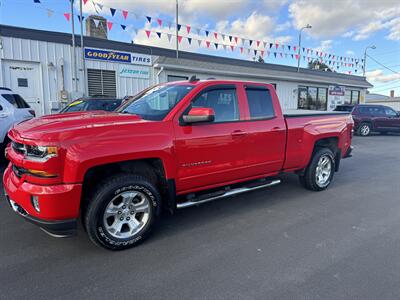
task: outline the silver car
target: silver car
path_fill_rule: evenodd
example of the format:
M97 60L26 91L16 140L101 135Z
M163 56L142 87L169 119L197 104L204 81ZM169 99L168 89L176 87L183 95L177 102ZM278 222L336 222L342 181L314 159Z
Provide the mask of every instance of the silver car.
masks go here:
M13 93L11 89L0 87L0 152L0 160L3 158L4 150L8 142L7 131L14 125L34 117L35 113L20 95Z

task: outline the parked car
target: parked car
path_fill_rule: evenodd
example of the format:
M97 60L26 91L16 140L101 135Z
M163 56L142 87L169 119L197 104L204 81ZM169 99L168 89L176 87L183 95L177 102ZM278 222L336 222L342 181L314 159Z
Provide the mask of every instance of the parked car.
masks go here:
M355 106L352 112L352 114L355 124L355 131L357 135L364 136L368 136L372 132L378 132L384 134L391 132L400 132L400 113L387 106L381 105L373 105L361 104Z
M337 112L282 112L277 95L272 85L253 82L190 79L192 80L162 84L149 88L121 106L116 112L79 112L68 116L58 115L46 116L22 123L9 131L12 142L6 154L11 162L4 175L4 186L8 200L14 211L56 236L68 236L76 231L78 218L81 218L87 233L94 243L108 249L117 250L132 247L146 238L155 225L163 208L171 212L177 209L192 206L225 197L278 184L282 173L295 172L305 188L315 191L322 191L330 185L342 159L350 156L352 137L353 121L349 113Z
M98 110L109 111L113 111L121 105L123 99L118 99L111 97L100 95L101 96L96 96L78 99L72 102L62 109L60 113L72 112L83 111L93 111Z
M0 87L0 160L4 159L4 150L6 146L9 141L7 134L8 130L15 124L33 118L35 115L35 113L20 95L14 93L8 88Z
M337 105L334 110L335 111L351 112L354 108L354 105L344 104L346 105Z

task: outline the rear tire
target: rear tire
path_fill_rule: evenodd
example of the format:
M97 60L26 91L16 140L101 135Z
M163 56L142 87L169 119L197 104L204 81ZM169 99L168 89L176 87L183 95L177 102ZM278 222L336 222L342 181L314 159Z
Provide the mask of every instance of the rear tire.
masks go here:
M299 180L302 186L306 188L313 191L320 191L324 190L329 186L332 181L334 175L335 169L335 161L333 152L327 148L319 148L314 154L304 174L299 176Z
M360 126L359 126L357 131L358 135L362 136L366 136L370 135L371 131L371 125L368 123L361 123Z
M147 238L156 224L160 214L161 208L161 198L159 193L153 184L147 178L140 176L122 173L111 177L99 184L93 191L93 195L89 201L87 201L87 206L84 210L83 222L86 230L91 241L97 245L112 250L123 250L137 245Z

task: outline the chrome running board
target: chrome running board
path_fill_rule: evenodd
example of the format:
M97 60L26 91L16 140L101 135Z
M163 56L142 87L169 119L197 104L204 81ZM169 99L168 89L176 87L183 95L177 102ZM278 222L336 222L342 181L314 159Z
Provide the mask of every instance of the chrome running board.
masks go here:
M251 191L276 185L280 183L282 181L278 179L277 180L273 180L265 184L259 185L252 187L243 187L237 188L230 190L227 191L221 195L215 196L209 197L211 198L202 199L197 201L193 200L185 201L187 202L178 203L177 206L178 209L183 208L191 207L192 206L201 204L219 199L224 198L235 195Z

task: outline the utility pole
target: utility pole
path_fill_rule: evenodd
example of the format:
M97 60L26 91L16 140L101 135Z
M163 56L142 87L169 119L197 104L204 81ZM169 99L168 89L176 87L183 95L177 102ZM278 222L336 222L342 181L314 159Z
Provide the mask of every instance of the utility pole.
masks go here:
M77 78L76 56L75 45L75 37L74 18L74 9L73 4L74 6L74 1L72 0L70 2L71 14L72 34L72 69L71 67L72 73L72 81L74 91L76 92L78 91Z
M364 53L363 71L363 77L365 77L366 67L366 61L367 53L367 49L376 49L376 46L375 45L371 45L371 46L366 47Z
M176 57L178 60L179 56L179 50L178 33L178 24L179 20L178 19L178 0L176 0Z
M80 36L81 52L83 77L83 91L84 97L86 94L86 70L85 65L84 48L83 29L83 12L82 14L83 6L83 0L79 0L80 2L80 22L81 38Z
M299 32L299 36L298 51L298 63L297 72L299 72L300 64L301 54L300 56L301 51L300 53L301 45L301 34L304 29L310 29L313 27L309 24L307 24L307 25L301 28Z

